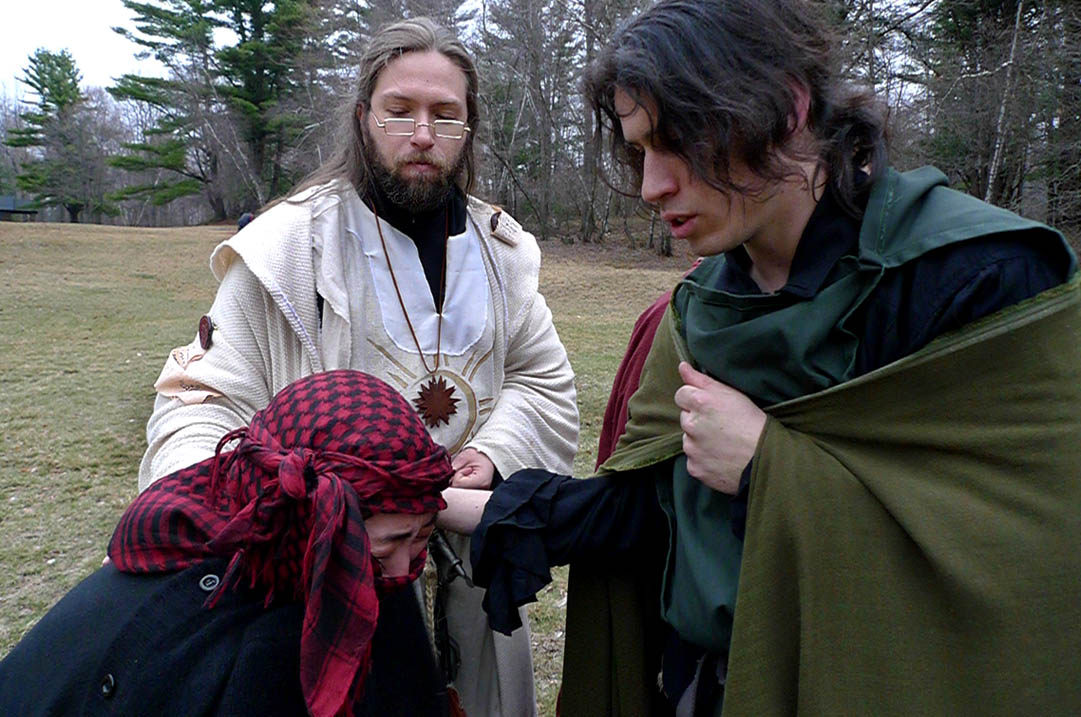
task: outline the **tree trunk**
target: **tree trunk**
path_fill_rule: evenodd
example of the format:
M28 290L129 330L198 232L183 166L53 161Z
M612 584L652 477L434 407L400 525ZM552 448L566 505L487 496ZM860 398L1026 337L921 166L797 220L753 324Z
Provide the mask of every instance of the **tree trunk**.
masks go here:
M581 221L580 236L583 243L593 243L597 230L597 214L596 209L598 178L597 171L600 148L599 138L593 131L593 123L591 115L587 112L583 112L582 130L583 146L583 162L582 171L587 189L587 194ZM593 60L595 54L594 11L596 0L583 0L583 10L585 46L584 66L588 66ZM589 104L583 100L583 108Z
M220 193L206 184L206 198L212 210L213 217L213 221L224 221L227 217L224 199Z
M989 173L984 195L984 201L991 202L994 195L999 163L1001 162L1003 149L1005 142L1004 122L1006 110L1010 98L1012 74L1016 53L1021 18L1024 0L1019 0L1017 9L1003 92L997 119L994 138L994 149L989 169Z

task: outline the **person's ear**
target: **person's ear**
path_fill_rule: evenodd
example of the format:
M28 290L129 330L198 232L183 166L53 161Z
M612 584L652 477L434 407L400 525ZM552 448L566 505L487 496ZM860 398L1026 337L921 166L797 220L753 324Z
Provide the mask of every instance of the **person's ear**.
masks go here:
M365 120L365 113L363 105L359 101L355 108L355 114L356 118L359 123L363 124Z
M793 110L788 119L788 132L790 137L797 135L807 126L810 106L810 93L807 87L793 79L790 79L788 85L793 98Z

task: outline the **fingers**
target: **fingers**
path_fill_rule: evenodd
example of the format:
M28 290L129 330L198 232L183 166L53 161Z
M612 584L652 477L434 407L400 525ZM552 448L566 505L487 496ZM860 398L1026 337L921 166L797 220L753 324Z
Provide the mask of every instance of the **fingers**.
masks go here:
M475 453L475 450L467 448L453 457L451 462L452 468L458 471L471 462L472 456L470 453L471 451Z
M457 488L480 489L486 489L490 487L490 479L478 474L472 473L468 474L462 473L455 473L451 479L450 486Z
M681 361L678 368L681 379L685 384L699 388L704 388L716 382L707 375L696 370L687 361Z
M458 454L452 461L452 468L455 470L451 480L451 486L459 486L459 482L466 481L477 472L477 464L469 460L469 457Z
M674 401L679 408L684 411L692 410L698 407L697 394L699 389L688 385L684 385L677 390L674 397Z
M688 474L693 477L698 478L702 477L698 474L696 461L694 457L695 451L695 447L693 439L684 432L682 440L682 445L683 451L686 457L686 466Z
M688 410L682 410L680 414L680 428L684 435L685 442L688 437L693 438L698 435L701 426L699 414Z
M483 453L472 448L466 448L453 458L452 467L455 471L451 479L451 486L459 488L480 489L490 489L494 468L490 460Z
M702 410L711 401L721 400L727 397L732 391L728 386L696 370L688 362L680 362L679 367L679 372L684 384L676 391L675 402L681 410L689 411Z
M686 474L705 483L711 488L716 490L720 480L710 478L709 462L707 456L702 455L691 436L683 434L683 453L686 457ZM718 466L713 466L719 472Z

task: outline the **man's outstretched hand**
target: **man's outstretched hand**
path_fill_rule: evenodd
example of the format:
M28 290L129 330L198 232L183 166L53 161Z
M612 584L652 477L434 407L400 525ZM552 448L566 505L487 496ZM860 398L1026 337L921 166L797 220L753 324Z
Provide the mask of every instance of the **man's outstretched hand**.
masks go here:
M687 469L689 474L714 490L730 495L737 493L742 472L752 458L766 422L766 414L742 393L697 371L685 362L680 362L679 372L684 384L675 394L675 402L681 411L680 422L683 433L683 450L687 457Z

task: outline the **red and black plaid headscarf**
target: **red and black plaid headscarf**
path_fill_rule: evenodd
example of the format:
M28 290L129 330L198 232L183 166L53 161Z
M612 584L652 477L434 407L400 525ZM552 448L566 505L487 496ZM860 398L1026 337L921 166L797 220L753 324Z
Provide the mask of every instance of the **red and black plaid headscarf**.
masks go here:
M423 570L425 554L412 561L409 578L382 578L371 554L363 517L376 513L424 514L445 508L440 491L448 485L452 470L447 451L433 441L409 403L384 382L362 372L341 370L307 376L282 390L265 409L255 414L249 427L225 435L212 458L158 480L128 506L108 546L111 560L121 571L139 573L181 570L209 557L224 556L232 559L220 586L207 602L211 608L222 591L243 582L265 590L267 605L276 595L305 601L305 612L301 642L301 683L309 711L318 716L339 714L358 697L366 674L378 612L377 588L382 591L407 584ZM238 438L236 449L222 453L223 446Z

